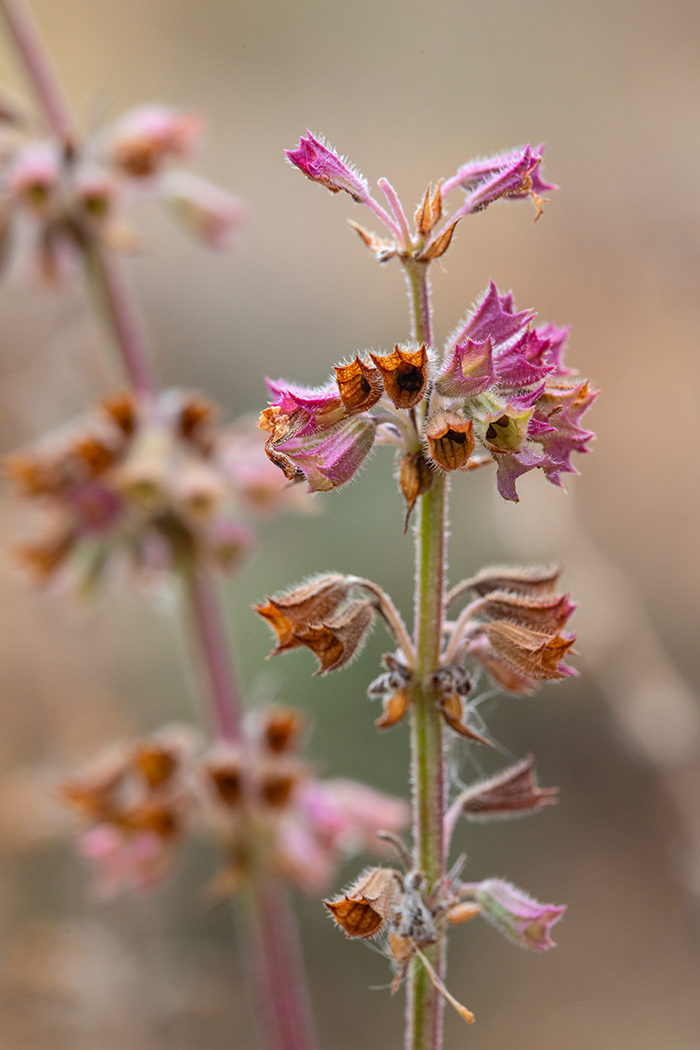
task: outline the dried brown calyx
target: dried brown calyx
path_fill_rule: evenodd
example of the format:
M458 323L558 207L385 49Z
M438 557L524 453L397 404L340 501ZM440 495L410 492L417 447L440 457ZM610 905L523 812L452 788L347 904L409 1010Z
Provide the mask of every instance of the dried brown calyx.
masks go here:
M439 668L433 677L435 687L438 694L438 706L446 723L453 731L466 738L474 741L492 746L490 741L468 725L465 719L464 699L468 696L472 688L471 678L464 668L453 665L447 665Z
M529 596L537 596L550 595L555 593L557 583L562 571L560 566L518 568L504 567L492 567L483 569L470 580L458 585L460 590L471 590L479 596L484 596L494 591L506 591ZM450 593L448 600L455 600Z
M318 578L289 593L254 606L255 611L269 623L277 637L277 644L270 656L303 646L311 650L320 662L316 674L324 674L342 667L354 658L360 650L374 621L374 603L368 599L352 599L349 595L354 585L338 574Z
M264 711L260 718L260 737L267 749L276 754L297 749L305 727L305 720L299 711L289 708L281 708Z
M469 470L468 463L475 446L473 431L473 421L465 419L460 413L447 410L440 410L426 421L425 432L432 460L444 471Z
M421 401L427 385L429 363L427 349L424 343L419 349L396 346L391 354L383 356L370 355L381 374L386 392L395 407L399 409L409 409L416 406Z
M399 470L399 486L406 502L407 509L404 525L404 534L407 530L410 515L419 497L429 490L433 482L434 473L422 451L416 452L405 452L401 458Z
M371 683L367 689L367 694L372 698L378 697L382 699L383 707L383 714L375 722L375 726L379 729L387 729L399 723L407 713L410 702L409 686L412 680L412 676L406 667L393 654L384 654L382 662L387 671Z
M471 785L459 795L454 805L469 820L486 820L496 818L508 818L534 812L548 805L556 804L558 788L541 788L537 783L535 759L533 754L524 759L500 773L494 776Z
M560 662L572 648L575 638L539 631L506 621L498 620L488 625L486 634L495 652L518 672L536 681L560 679L573 672Z
M414 219L417 233L421 239L427 238L442 216L442 197L441 188L444 180L440 179L433 190L433 184L429 183L422 200L415 213Z
M389 868L369 868L343 894L331 900L323 900L324 904L337 924L343 929L348 938L367 938L375 936L382 931L389 920L395 902L401 892L402 878L399 872Z
M383 393L383 385L381 375L377 368L372 367L369 363L362 360L358 355L350 364L335 366L336 379L342 403L348 416L371 409L380 399Z

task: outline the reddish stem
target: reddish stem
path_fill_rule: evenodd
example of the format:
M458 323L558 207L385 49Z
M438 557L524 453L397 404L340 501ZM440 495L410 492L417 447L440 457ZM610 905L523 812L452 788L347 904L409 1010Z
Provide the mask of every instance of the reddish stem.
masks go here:
M187 581L193 625L200 644L201 657L208 680L216 734L230 741L240 740L241 705L234 671L230 645L228 641L219 591L211 575L200 567L194 566L188 575Z
M107 248L94 242L86 251L86 260L90 282L104 317L118 345L129 381L139 394L155 397L159 386L143 321L126 272L121 260Z
M2 6L13 41L22 58L27 75L31 82L50 129L68 149L74 146L76 140L73 117L48 54L42 43L38 27L29 8L20 0L2 0Z
M258 1001L258 1013L269 1050L315 1050L317 1045L296 924L287 887L269 871L263 869L254 874L250 894L249 935L252 939L252 972L255 982L254 993Z

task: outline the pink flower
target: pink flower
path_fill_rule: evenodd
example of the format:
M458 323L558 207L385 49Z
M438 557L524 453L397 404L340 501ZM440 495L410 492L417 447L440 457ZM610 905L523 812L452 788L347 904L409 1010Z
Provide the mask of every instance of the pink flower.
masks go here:
M128 832L109 824L100 824L85 832L79 839L78 852L93 865L95 876L94 888L99 898L108 899L123 891L139 890L144 891L151 889L160 882L168 869L171 857L171 846L153 831Z
M199 150L202 130L202 119L197 113L178 110L172 107L152 104L147 104L129 110L105 132L108 154L112 163L132 178L138 178L152 175L157 172L164 161L174 158L180 159L192 157Z
M371 849L377 850L377 831L384 830L396 832L405 827L410 818L409 805L404 801L372 789L349 778L310 782L300 798L300 803L317 833L328 838L338 847L349 852Z
M356 170L337 155L337 153L313 136L307 128L307 138L301 137L297 150L285 150L285 154L291 163L296 166L310 179L324 185L334 194L342 190L348 193L359 203L365 203L369 197L369 190L367 182Z
M566 910L566 906L556 906L549 904L541 904L505 880L497 879L488 879L478 884L474 890L474 895L481 908L481 914L509 939L521 947L545 950L555 946L549 932L552 926L560 920Z
M225 250L229 246L232 234L246 221L246 210L242 201L207 181L187 171L177 170L164 173L161 185L161 196L172 207L176 216L187 230L209 247L216 250Z
M465 215L480 211L489 204L501 198L520 199L532 196L540 214L542 194L559 188L554 184L547 184L542 178L540 172L545 147L543 143L534 149L527 145L507 153L481 161L471 161L461 167L456 174L444 183L442 189L443 200L458 184L467 191L465 202L457 214Z
M277 447L277 451L281 453L305 475L309 485L307 492L331 491L344 485L353 478L373 447L377 425L370 416L355 416L330 432L320 443L306 445L298 438Z

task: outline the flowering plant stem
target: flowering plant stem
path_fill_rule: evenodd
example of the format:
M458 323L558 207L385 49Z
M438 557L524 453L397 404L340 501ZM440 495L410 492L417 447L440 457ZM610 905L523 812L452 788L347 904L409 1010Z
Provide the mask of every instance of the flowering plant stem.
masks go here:
M244 899L246 921L244 934L251 943L253 963L250 971L254 980L253 995L257 1002L256 1014L269 1050L315 1050L316 1042L307 987L305 982L297 927L288 890L281 880L265 868L259 868L254 873Z
M315 1043L294 916L286 889L268 870L257 870L249 890L251 906L248 910L254 953L252 962L261 1013L270 1021L266 1028L269 1050L314 1050ZM160 387L137 302L119 257L95 239L83 245L87 282L97 310L120 353L129 383L140 396L155 400ZM185 574L192 620L208 681L215 735L229 741L240 740L240 698L216 582L206 567L193 563ZM51 133L64 145L66 157L72 156L78 142L72 115L33 18L22 0L0 0L10 33Z
M416 581L414 617L417 664L411 710L411 766L412 770L414 866L423 872L431 890L444 877L446 854L444 835L445 802L446 798L443 726L433 679L439 663L445 589L446 535L448 488L446 475L435 472L430 489L419 498L415 531ZM438 1050L442 1042L442 998L419 958L413 958L408 977L405 1050ZM408 260L405 269L412 308L413 338L417 343L432 343L430 298L426 266ZM440 979L444 979L446 960L446 938L439 932L437 943L425 953Z

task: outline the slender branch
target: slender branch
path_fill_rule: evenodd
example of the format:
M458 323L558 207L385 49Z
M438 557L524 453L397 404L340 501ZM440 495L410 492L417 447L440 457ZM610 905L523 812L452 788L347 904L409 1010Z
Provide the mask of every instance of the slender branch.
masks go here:
M445 599L445 608L447 609L453 604L469 592L473 587L476 579L466 579L456 585L447 592Z
M476 599L464 608L455 622L450 640L445 649L442 659L443 664L449 664L453 662L458 655L463 637L463 633L465 628L471 619L489 600L489 596Z
M77 142L73 117L31 11L21 0L2 0L2 9L13 41L22 59L27 76L31 83L50 129L69 151Z
M187 573L186 580L193 628L197 636L203 665L206 673L212 705L213 721L217 736L233 741L240 739L241 704L232 662L231 648L228 642L218 587L209 572L196 565Z
M258 1006L257 1013L269 1050L315 1050L317 1043L315 1035L300 945L288 891L281 881L265 869L258 869L254 875L247 893L247 915L246 932L251 942L253 990Z
M397 241L401 241L401 232L396 222L392 219L384 208L370 195L362 202L375 214L394 237Z
M113 337L121 354L125 370L131 384L141 395L154 396L159 386L143 321L126 272L121 259L103 245L94 242L86 248L85 256L88 284L98 309Z
M415 664L416 656L415 649L403 620L391 597L376 584L366 579L352 576L347 578L347 582L361 588L371 594L376 600L376 607L394 640L403 651L407 659L409 667L412 669Z
M407 219L401 202L394 188L386 178L379 178L378 184L387 199L401 229L403 244L408 252L412 246L412 241Z

